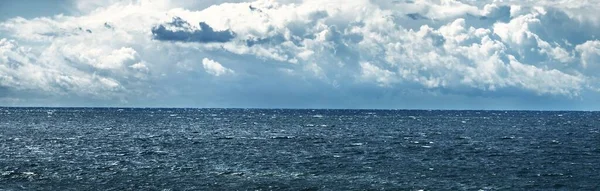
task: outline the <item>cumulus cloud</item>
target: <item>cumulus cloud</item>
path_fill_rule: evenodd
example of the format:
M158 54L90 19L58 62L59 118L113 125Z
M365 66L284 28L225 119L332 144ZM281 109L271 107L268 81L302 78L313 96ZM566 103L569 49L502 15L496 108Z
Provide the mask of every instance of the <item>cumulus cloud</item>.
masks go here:
M597 80L599 53L600 20L594 9L599 5L585 1L569 2L563 1L451 1L303 0L209 1L195 2L171 0L129 0L97 2L77 1L73 4L80 13L72 15L56 15L31 19L15 18L0 22L0 30L3 34L0 48L0 87L12 92L31 91L46 94L61 94L133 101L142 97L153 99L161 95L199 97L216 97L259 90L286 93L288 98L302 94L328 97L335 96L358 100L367 88L375 98L383 93L409 89L426 94L453 96L513 97L560 98L564 100L585 100L585 95L596 95L599 88ZM330 88L333 92L327 94L310 91L308 87ZM205 92L190 92L184 90L199 85L204 87ZM281 87L304 87L305 92ZM217 81L208 78L230 76ZM272 85L273 80L286 85Z
M234 72L233 70L223 67L220 63L210 59L206 58L205 57L202 61L202 64L206 72L210 74L215 76L219 76L227 74L233 74Z
M76 70L74 68L62 65L56 65L37 57L31 48L26 48L21 46L13 40L0 39L0 56L2 54L0 68L0 87L7 88L16 91L30 91L35 90L37 93L55 95L62 95L75 94L81 96L92 96L98 98L108 98L116 95L124 89L119 82L112 78Z
M362 77L367 80L374 80L383 86L389 86L393 81L394 83L396 74L393 72L386 70L382 69L367 62L364 62L360 64L362 72Z
M577 45L575 49L581 54L581 63L583 67L583 68L594 67L599 67L597 66L600 62L600 41L598 40L594 40L592 41L588 41L582 44L578 45Z

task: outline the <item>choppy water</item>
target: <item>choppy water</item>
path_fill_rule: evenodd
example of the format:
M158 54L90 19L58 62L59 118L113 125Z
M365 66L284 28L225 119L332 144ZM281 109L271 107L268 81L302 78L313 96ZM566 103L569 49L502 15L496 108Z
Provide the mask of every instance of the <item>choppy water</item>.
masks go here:
M552 190L600 190L600 112L446 111L338 110L268 110L246 109L178 109L0 108L0 190L294 190Z

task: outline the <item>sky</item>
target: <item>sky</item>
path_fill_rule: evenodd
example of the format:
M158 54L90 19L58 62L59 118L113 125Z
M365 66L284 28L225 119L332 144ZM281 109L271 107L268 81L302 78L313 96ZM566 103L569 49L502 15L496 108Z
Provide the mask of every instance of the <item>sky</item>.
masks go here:
M600 110L600 0L303 0L202 0L111 0L99 1L77 0L0 0L0 106L100 107L324 108L371 109L484 109L517 110Z

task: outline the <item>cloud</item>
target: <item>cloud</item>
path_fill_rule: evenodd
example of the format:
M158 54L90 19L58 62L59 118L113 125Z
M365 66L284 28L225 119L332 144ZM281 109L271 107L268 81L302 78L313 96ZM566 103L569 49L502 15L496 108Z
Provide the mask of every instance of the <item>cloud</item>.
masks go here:
M588 68L588 67L596 69L599 69L597 65L599 65L600 61L600 41L598 40L594 40L592 41L588 41L582 44L576 46L575 49L577 51L581 54L581 63L583 68Z
M32 49L23 47L13 40L0 39L0 56L2 54L0 68L0 86L15 91L24 91L29 92L33 91L41 94L54 95L62 95L75 94L81 96L90 96L98 98L111 98L117 95L124 90L119 82L111 78L89 73L78 71L73 68L65 66L57 66L36 57Z
M393 72L386 70L380 68L367 62L364 62L360 64L362 72L361 73L363 79L369 80L373 79L382 86L388 86L392 83L396 81L395 78L396 74Z
M223 43L231 40L236 36L232 32L228 30L224 31L216 31L207 24L203 22L199 22L199 30L192 28L190 24L180 18L174 17L172 22L154 27L151 31L154 37L154 39L166 41L196 42L207 43L214 42L218 42ZM166 26L170 26L176 28L172 30L167 29Z
M235 96L259 90L283 97L281 103L288 103L283 98L296 99L297 104L310 102L307 97L323 98L337 104L350 104L336 101L341 99L369 101L369 97L386 97L386 103L409 98L444 96L448 98L464 97L465 102L477 96L492 100L514 98L526 102L532 98L559 99L566 103L575 100L586 100L600 89L597 80L599 53L600 21L592 9L599 5L582 1L567 3L560 1L379 1L368 0L346 1L339 0L233 1L209 1L195 2L172 0L127 0L94 3L75 1L74 6L79 14L49 16L30 19L14 18L0 22L2 37L0 53L0 87L14 93L40 94L39 98L50 95L66 95L131 103L177 96L193 104L241 104ZM203 86L203 90L187 91L190 87ZM198 103L191 98L205 98L206 102ZM270 100L261 100L267 107Z
M215 76L220 76L228 74L233 74L234 72L233 70L223 67L221 64L213 60L206 58L205 57L202 61L202 64L207 73L208 73Z

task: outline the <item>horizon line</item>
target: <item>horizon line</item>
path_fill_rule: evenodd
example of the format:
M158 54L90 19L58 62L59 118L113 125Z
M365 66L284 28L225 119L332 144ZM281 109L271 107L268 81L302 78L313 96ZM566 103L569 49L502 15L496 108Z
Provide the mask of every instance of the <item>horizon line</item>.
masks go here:
M557 110L549 109L540 110L532 109L440 109L442 108L434 109L410 108L311 108L289 107L173 107L157 106L149 107L127 106L1 106L0 104L0 108L37 108L60 109L80 109L84 108L89 109L228 109L251 110L368 110L391 111L516 111L539 112L600 112L600 110L583 110L555 109Z

